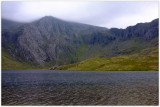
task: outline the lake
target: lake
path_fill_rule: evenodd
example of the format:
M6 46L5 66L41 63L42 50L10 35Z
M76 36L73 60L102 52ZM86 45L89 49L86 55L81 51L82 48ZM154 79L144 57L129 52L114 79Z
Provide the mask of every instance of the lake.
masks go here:
M2 105L158 105L158 72L156 71L74 71L52 70L2 70Z

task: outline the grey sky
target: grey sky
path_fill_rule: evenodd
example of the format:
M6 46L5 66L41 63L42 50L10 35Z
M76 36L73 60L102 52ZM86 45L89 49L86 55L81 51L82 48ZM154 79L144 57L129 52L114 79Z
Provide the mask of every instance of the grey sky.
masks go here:
M136 23L143 22L148 22L156 18L158 18L158 1L91 1L86 1L88 2L80 1L75 1L77 2L69 1L54 1L50 2L48 1L44 2L44 1L29 2L21 1L23 2L17 1L3 1L2 4L2 18L4 18L16 21L23 22L28 22L39 19L40 18L44 16L52 16L65 20L83 23L99 26L110 28L113 27L121 28L125 28L128 26L135 25Z

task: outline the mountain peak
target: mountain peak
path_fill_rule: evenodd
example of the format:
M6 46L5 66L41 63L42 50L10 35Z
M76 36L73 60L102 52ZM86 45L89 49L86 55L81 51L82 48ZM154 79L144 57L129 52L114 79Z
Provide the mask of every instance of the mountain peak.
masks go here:
M83 24L65 21L59 19L52 16L45 16L37 21L19 26L14 25L8 30L3 30L2 35L2 43L3 47L9 50L10 54L17 57L18 60L22 60L29 61L40 64L47 62L53 61L55 64L60 65L67 64L79 61L83 59L89 58L95 56L97 57L102 56L114 56L124 54L129 54L144 48L144 47L148 47L149 41L151 45L152 40L155 40L154 43L159 43L157 42L158 34L158 22L152 23L153 22L147 23L143 23L138 26L133 26L128 29L109 29ZM2 27L9 26L11 23L6 24L2 22ZM133 39L136 43L133 44ZM17 30L13 30L14 27ZM127 45L121 45L125 43ZM136 37L136 41L135 40Z
M63 21L61 19L51 16L45 16L40 19L41 21L44 20L56 20Z
M52 19L56 17L51 16L45 16L40 19Z

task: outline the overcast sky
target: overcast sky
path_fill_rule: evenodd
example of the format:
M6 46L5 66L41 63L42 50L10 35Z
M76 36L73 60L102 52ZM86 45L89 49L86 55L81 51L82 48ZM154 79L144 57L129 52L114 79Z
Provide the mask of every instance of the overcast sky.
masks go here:
M28 22L39 19L40 18L44 16L52 16L65 20L83 23L88 24L105 27L110 28L114 27L121 28L125 28L128 26L135 25L136 23L143 22L147 22L151 21L156 18L158 18L158 1L90 1L84 2L76 1L78 2L68 1L62 1L42 2L44 1L29 2L21 1L23 2L17 1L3 1L2 4L2 18L4 18L16 21L23 22Z

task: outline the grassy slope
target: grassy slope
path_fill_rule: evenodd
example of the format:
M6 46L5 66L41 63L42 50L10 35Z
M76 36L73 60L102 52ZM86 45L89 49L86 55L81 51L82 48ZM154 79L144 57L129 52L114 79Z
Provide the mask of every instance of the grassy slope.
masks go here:
M24 62L20 62L18 61L9 54L7 54L9 53L4 50L6 49L2 49L2 69L41 69L42 67L37 66L33 64L31 64Z
M103 46L98 44L88 45L83 44L81 47L76 50L76 55L74 56L75 55L70 56L77 59L76 63L77 62L78 62L89 59L89 58L102 57L106 57L117 56L125 54L125 55L128 54L133 54L138 52L141 51L141 50L151 46L155 43L157 43L158 39L158 38L153 39L150 41L145 41L141 39L138 37L132 37L132 39L130 39L123 41L118 39L113 42L111 42L108 44ZM62 61L67 58L64 57Z
M143 50L139 53L134 54L130 55L124 55L113 57L101 57L93 58L77 63L61 66L60 66L56 69L65 70L95 70L100 71L98 70L105 71L149 71L151 70L158 71L158 48L156 47L154 48L148 48Z

